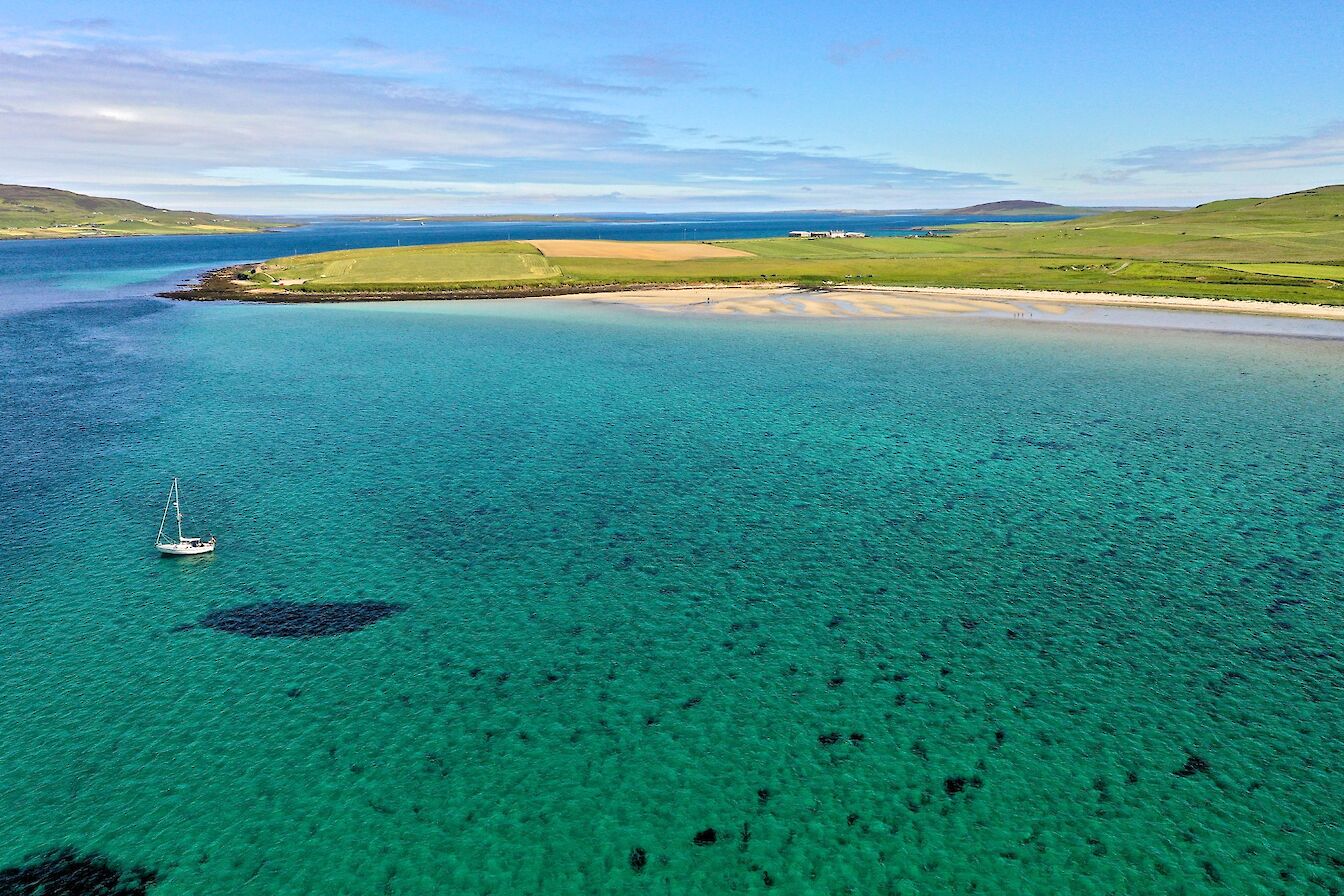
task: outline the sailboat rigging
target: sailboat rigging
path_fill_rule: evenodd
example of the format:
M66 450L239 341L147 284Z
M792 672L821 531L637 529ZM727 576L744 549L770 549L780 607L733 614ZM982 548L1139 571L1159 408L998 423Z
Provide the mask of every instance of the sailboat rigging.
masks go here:
M155 545L162 554L176 556L186 556L210 553L215 550L216 540L213 535L204 538L183 536L182 527L183 515L181 509L178 479L173 477ZM177 541L165 540L165 530L170 509L175 511L177 530Z

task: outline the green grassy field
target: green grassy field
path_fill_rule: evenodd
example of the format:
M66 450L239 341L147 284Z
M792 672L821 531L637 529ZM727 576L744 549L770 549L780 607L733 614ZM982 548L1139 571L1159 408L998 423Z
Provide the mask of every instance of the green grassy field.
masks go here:
M260 267L255 277L259 282L300 281L303 289L390 287L420 288L447 282L481 284L536 282L546 280L560 280L562 273L530 244L517 242L487 242L341 251L290 257L281 264L268 263Z
M527 243L486 243L351 251L273 260L260 266L254 278L264 285L286 280L288 290L303 292L384 291L546 285L586 287L608 285L741 282L1014 288L1175 296L1216 297L1344 304L1344 185L1265 199L1229 200L1178 212L1125 212L1047 223L969 225L948 236L811 241L785 238L721 242L751 255L683 261L654 261L620 258L545 258Z
M129 200L98 197L47 188L10 185L0 185L0 239L170 234L254 232L276 226L272 223L242 218L233 218L194 212L158 209Z

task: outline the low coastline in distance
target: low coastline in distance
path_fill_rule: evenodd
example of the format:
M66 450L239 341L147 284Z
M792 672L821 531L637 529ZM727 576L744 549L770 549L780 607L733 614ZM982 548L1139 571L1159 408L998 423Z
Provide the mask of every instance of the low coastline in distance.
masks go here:
M116 236L236 234L282 229L311 224L546 224L637 223L660 221L660 215L633 213L548 213L417 214L227 215L159 208L129 199L102 197L47 187L0 184L0 240L105 237ZM812 209L788 210L769 213L780 216L821 215L829 217L919 215L981 216L1010 219L1020 216L1045 215L1064 217L1130 210L1117 207L1075 207L1031 200L1005 200L952 209L844 210Z
M1004 291L1049 302L1071 295L1094 303L1162 304L1187 310L1232 301L1221 309L1245 311L1276 304L1278 313L1331 317L1344 305L1344 186L1329 186L1263 199L1224 200L1181 211L1146 210L1095 214L1064 220L953 225L929 234L844 240L754 239L698 241L511 240L352 250L287 257L212 271L191 287L167 295L176 298L284 302L510 298L676 289L683 298L691 288L751 287L775 295L795 290L852 291L857 287L925 291Z

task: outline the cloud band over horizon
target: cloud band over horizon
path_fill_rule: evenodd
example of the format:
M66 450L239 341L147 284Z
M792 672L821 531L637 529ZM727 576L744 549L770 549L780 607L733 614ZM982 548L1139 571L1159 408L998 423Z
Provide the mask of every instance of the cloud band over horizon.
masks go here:
M298 47L271 40L241 49L183 49L191 42L127 25L103 16L73 16L38 27L0 27L1 180L135 198L161 205L235 213L764 210L784 208L942 208L1005 197L1105 203L1172 201L1298 186L1344 176L1344 122L1336 119L1297 135L1245 141L1141 142L1091 160L1065 140L1039 143L1029 130L1010 138L995 110L926 106L929 88L908 81L931 56L924 50L878 34L817 42L810 58L783 68L794 82L730 80L691 43L618 46L593 38L586 54L475 52L471 46L390 41L383 34L348 33ZM442 20L462 13L457 5L407 1L402 11ZM494 29L515 27L483 6L473 12ZM925 129L894 132L889 122L920 117ZM752 111L782 102L789 115Z

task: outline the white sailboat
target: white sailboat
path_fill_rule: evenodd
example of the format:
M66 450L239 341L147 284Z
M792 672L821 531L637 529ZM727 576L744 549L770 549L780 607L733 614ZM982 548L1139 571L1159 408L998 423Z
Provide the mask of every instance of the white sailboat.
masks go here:
M183 535L182 528L183 515L181 511L178 479L174 476L155 543L157 549L164 555L186 556L210 553L215 550L216 540L212 535L204 539L196 537L187 537ZM177 541L165 540L164 533L170 508L175 510L177 529Z

